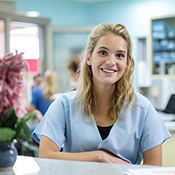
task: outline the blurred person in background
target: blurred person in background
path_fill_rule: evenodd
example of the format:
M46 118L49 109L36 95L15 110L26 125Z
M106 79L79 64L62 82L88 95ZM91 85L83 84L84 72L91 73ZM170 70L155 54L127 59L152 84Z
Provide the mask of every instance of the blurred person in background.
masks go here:
M36 73L38 74L34 75L33 80L34 83L32 87L32 92L33 90L34 89L36 88L34 87L40 87L42 83L43 79L43 75L40 73Z
M76 88L79 77L80 71L79 67L80 63L80 57L79 55L75 57L73 57L73 58L69 60L67 67L68 70L70 75L71 75L71 80L70 84L71 88L68 90L75 90Z
M31 131L33 131L33 130L42 118L50 105L54 99L54 95L56 94L57 90L58 77L56 72L55 71L47 70L44 75L43 80L40 86L36 86L32 88L32 97L30 105L27 108L28 111L30 112L36 110L37 114L36 116L30 125Z

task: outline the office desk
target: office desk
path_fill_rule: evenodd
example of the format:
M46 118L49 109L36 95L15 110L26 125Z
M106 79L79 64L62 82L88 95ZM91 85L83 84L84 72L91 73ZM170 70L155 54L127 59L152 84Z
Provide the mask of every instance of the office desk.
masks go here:
M163 165L166 166L175 166L175 122L167 121L166 120L165 124L169 130L172 136L171 138L166 141L163 145Z
M164 171L168 172L169 175L174 175L175 173L175 168L165 168L149 166L129 165L121 165L117 164L101 163L89 162L69 161L59 160L43 159L30 157L22 156L18 156L17 160L14 166L12 171L4 172L0 172L0 175L148 175L146 174L152 175L151 172L154 171L158 171L163 175L162 172Z

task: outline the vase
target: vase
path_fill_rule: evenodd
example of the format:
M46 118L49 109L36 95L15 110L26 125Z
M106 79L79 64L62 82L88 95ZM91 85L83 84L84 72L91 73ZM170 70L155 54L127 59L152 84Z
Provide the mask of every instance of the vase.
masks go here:
M0 142L0 171L2 171L11 170L16 161L17 157L17 151L16 147L15 147L13 142L4 143Z

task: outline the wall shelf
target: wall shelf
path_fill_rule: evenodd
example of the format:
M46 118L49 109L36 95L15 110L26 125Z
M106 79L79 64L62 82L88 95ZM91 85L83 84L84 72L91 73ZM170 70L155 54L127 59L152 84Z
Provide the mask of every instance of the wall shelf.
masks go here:
M151 74L158 77L163 75L164 76L174 76L175 79L175 14L174 16L164 17L153 19L151 19L151 42L150 46L151 52L151 68L152 66Z

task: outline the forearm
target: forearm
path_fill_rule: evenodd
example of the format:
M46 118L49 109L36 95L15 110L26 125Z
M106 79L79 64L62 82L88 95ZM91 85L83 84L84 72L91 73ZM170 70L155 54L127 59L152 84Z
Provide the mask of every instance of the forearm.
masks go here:
M120 158L118 158L114 157L111 161L111 163L122 164L128 164L130 163Z
M39 153L39 157L42 158L60 159L65 160L85 161L101 162L112 163L117 163L121 164L128 163L123 160L115 156L110 153L106 152L103 150L95 150L93 151L72 153L68 152L60 152L60 148L51 140L47 137L46 136L42 136L40 142Z
M67 160L82 161L87 161L100 162L100 152L98 151L83 152L77 153L59 152L61 151L48 151L50 152L41 153L40 151L39 156L41 158L47 158L56 159Z
M130 163L126 161L118 157L117 157L114 155L108 152L102 151L101 157L100 158L100 162L112 163L121 164L128 164Z
M58 159L65 160L83 161L102 162L105 163L110 163L123 164L127 164L129 163L117 157L115 157L103 151L99 150L96 151L85 152L75 153L61 152L57 151L53 152L51 151L47 153L46 152L43 154L39 154L39 157L44 158Z

